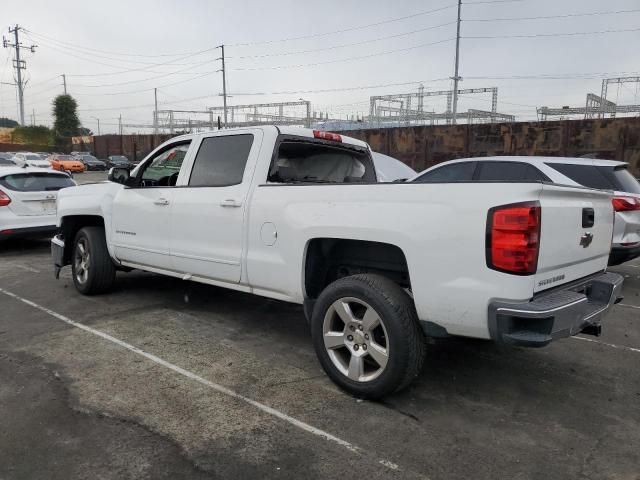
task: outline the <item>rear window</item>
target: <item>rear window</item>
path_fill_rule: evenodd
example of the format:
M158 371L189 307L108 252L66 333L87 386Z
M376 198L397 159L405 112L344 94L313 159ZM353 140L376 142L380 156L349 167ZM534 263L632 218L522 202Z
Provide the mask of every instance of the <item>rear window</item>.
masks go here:
M561 164L551 163L547 165L561 173L577 183L584 186L597 189L603 189L621 191L632 193L640 193L640 185L636 179L628 172L625 166L612 167L574 164Z
M23 192L46 191L55 191L75 185L72 179L65 175L50 173L21 173L3 176L0 180L0 185L10 190Z
M269 172L268 181L276 183L297 183L301 182L318 183L351 183L376 182L375 168L368 150L364 149L344 147L339 144L333 145L322 143L291 139L285 139L280 143Z
M627 169L625 166L611 167L604 167L600 166L595 168L604 176L609 179L612 184L616 186L615 190L631 193L640 194L640 184Z

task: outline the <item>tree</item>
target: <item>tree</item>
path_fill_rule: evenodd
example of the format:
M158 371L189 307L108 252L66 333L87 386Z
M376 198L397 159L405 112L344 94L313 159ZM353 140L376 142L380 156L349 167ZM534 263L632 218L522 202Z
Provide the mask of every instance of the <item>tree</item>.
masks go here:
M17 121L4 117L0 117L0 127L7 128L14 128L20 125Z
M92 136L93 134L93 132L89 129L85 127L80 127L78 130L78 135L81 136Z
M54 131L57 137L69 137L77 135L80 127L80 122L77 113L77 102L69 95L58 95L53 101Z

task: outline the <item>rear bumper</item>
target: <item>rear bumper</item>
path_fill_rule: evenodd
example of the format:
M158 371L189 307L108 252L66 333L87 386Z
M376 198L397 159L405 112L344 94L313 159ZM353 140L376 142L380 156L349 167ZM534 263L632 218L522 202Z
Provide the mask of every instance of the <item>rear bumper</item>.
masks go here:
M609 258L609 265L617 265L631 260L640 256L640 244L628 247L618 246L613 246Z
M583 280L536 296L531 301L520 303L494 302L489 306L489 327L491 338L500 343L531 347L542 347L557 339L571 336L582 332L600 335L600 322L613 305L621 300L623 277L615 273L607 272Z
M56 225L44 225L42 226L27 227L15 228L9 228L0 230L0 240L5 239L19 237L28 237L45 236L53 234L57 229Z

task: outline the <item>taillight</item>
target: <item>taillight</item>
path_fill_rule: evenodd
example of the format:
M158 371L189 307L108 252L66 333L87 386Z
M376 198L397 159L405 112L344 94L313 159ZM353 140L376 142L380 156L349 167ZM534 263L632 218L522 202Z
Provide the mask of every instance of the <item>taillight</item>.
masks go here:
M11 203L11 199L6 193L1 190L0 191L0 207L9 205Z
M321 139L338 142L342 143L342 139L341 135L329 132L321 131L317 130L313 130L314 139L315 138Z
M539 250L541 215L541 209L538 202L528 202L497 207L490 209L487 222L486 257L488 267L500 271L522 275L536 274Z
M629 211L640 210L640 199L633 197L624 197L612 197L612 203L613 207L616 212L625 211Z

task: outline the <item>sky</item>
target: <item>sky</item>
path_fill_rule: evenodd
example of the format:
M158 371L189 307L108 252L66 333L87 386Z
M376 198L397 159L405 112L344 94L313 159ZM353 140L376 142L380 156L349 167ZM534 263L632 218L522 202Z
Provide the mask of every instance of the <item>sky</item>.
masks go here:
M20 41L26 46L37 45L34 53L22 50L26 62L25 123L51 125L51 100L63 91L61 74L66 75L68 93L76 99L82 124L96 132L99 118L102 133L116 133L120 115L127 134L145 129L128 125L148 125L153 123L154 87L157 91L159 109L201 110L222 104L222 80L219 44L225 45L229 105L304 100L312 101L312 109L339 118L368 115L370 95L416 92L421 83L426 91L451 89L454 70L457 0L351 0L315 2L286 0L257 1L171 0L111 0L107 2L59 0L4 1L0 16L1 32L13 43L8 27L21 26ZM460 88L499 87L498 110L522 120L536 119L536 106L584 106L586 93L600 93L601 78L640 75L640 0L463 0L460 49ZM0 50L0 116L17 118L16 88L5 83L14 82L13 48L5 48ZM610 87L608 99L623 104L640 104L640 85L631 83ZM458 110L491 108L490 94L461 95ZM445 111L445 97L429 97L424 109L439 112Z

